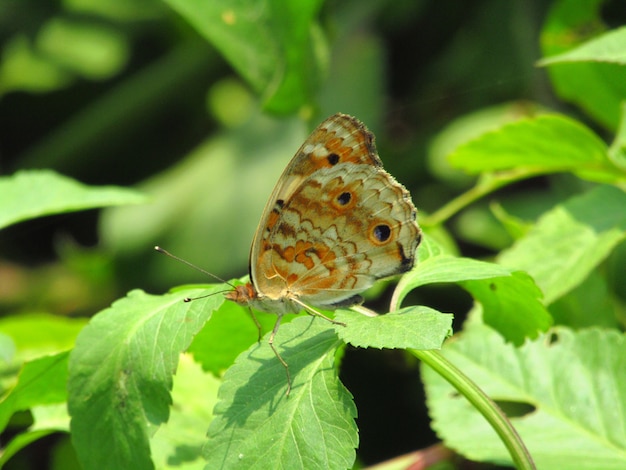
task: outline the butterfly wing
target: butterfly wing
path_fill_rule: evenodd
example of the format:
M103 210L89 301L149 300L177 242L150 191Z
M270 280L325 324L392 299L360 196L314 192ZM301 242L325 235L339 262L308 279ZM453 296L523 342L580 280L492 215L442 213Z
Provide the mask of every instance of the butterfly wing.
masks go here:
M251 280L257 296L265 300L264 305L294 297L311 306L330 307L348 303L358 294L373 284L377 279L408 271L413 266L415 253L421 235L416 220L416 211L405 188L384 171L374 145L372 134L356 119L341 113L327 119L309 136L283 173L264 211L251 248L250 268Z

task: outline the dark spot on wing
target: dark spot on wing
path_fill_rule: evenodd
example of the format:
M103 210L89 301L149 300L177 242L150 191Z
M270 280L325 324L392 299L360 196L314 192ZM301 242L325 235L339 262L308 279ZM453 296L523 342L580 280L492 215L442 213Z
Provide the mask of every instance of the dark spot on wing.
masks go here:
M327 160L331 166L333 166L337 164L339 162L340 158L336 153L332 153L327 156Z
M391 235L391 230L389 226L384 224L380 224L380 225L375 226L373 230L373 234L376 239L377 240L382 243L388 240Z
M343 206L348 205L351 200L353 195L349 192L342 192L337 198L338 203Z

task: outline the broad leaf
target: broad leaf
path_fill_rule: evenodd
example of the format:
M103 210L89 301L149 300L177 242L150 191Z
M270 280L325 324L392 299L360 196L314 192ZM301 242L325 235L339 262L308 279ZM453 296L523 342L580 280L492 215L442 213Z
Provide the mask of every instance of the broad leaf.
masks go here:
M166 0L169 5L178 12L216 47L262 97L266 108L274 112L285 113L292 112L311 100L321 77L321 59L324 55L319 52L325 48L321 33L315 23L316 17L322 4L321 0L303 2L299 0L267 0L253 4L234 0L223 0L219 2L211 2L195 0Z
M341 343L329 323L320 318L301 316L280 328L275 339L276 346L289 367L293 383L290 395L286 395L287 382L285 370L270 348L266 337L239 356L235 363L225 374L223 384L219 391L219 401L214 411L214 418L208 432L209 440L205 447L206 469L234 468L265 469L270 461L273 468L307 469L352 468L358 439L355 423L356 410L350 394L339 381L334 365L336 352Z
M218 388L221 382L209 374L203 372L200 366L192 361L191 355L185 354L181 356L176 374L172 391L172 397L174 405L171 409L168 422L159 428L150 440L151 453L156 468L163 469L182 469L187 470L202 469L205 464L202 454L202 446L205 441L206 430L212 418L212 410L217 400Z
M472 280L461 282L461 286L468 290L472 295L482 306L482 314L484 322L498 331L508 340L520 346L526 338L536 338L539 332L546 331L553 323L552 318L542 303L542 293L530 276L523 272L511 272L510 276L487 279Z
M571 172L582 178L597 181L615 181L626 180L626 173L617 168L608 157L606 144L590 130L576 121L559 115L542 115L535 118L523 119L506 125L495 131L488 132L456 149L449 158L452 165L473 174L502 171L526 172L530 174L537 174L559 172Z
M123 188L109 186L101 187L89 187L69 178L57 174L48 170L20 171L11 177L0 177L0 228L22 221L43 216L49 215L117 205L144 203L145 199L140 193Z
M619 64L594 61L581 62L559 63L551 64L547 69L556 93L562 98L577 105L609 129L616 129L620 114L620 104L626 95L626 68ZM569 0L558 0L553 2L541 33L541 46L544 56L553 57L578 48L603 36L608 28L604 21L603 6L606 2L602 0L588 0L581 2L573 2ZM615 43L614 48L620 46ZM624 44L620 47L624 51Z
M408 307L397 311L374 317L369 317L350 310L338 310L334 319L345 323L347 327L336 325L335 330L339 337L344 341L358 347L391 348L405 349L409 348L421 350L430 349L439 349L446 337L452 335L452 315L442 313L427 307L422 306L418 307Z
M243 308L233 302L225 302L220 308L214 312L211 318L195 337L188 350L193 355L195 360L201 364L204 370L209 371L216 375L220 375L226 369L232 365L236 357L254 343L258 341L259 333L248 308ZM255 315L265 331L271 330L277 319L276 315L264 312L256 312ZM230 287L223 286L226 290ZM283 318L284 323L287 318Z
M545 303L549 304L571 290L583 281L626 235L626 193L616 188L608 186L599 186L556 207L541 217L534 228L525 237L520 239L508 250L501 253L499 260L503 265L528 272L535 280L543 292Z
M588 41L566 52L545 58L537 63L542 66L569 62L583 62L587 61L598 62L605 62L626 65L626 56L624 53L626 42L626 26L612 31L607 32Z
M67 376L68 352L63 352L56 355L41 357L25 364L20 373L17 384L0 403L0 431L4 429L13 413L29 409L39 405L45 405L62 403L66 401L67 394L66 390Z
M436 243L429 237L425 237L426 250L420 254L421 259L416 268L404 276L398 285L392 301L397 306L411 290L419 286L435 283L457 283L470 292L475 299L483 305L483 317L486 323L495 328L508 340L520 345L526 337L535 338L539 331L545 331L552 323L551 317L541 302L541 293L530 277L504 266L466 258L449 256L436 247Z
M558 327L553 333L518 348L505 344L500 336L485 326L477 325L467 330L454 341L447 343L441 353L475 381L489 396L513 409L513 404L524 405L509 417L529 450L539 469L580 470L615 470L626 468L626 407L621 406L626 400L626 336L615 331L594 329L577 332ZM433 428L447 445L473 460L510 464L508 452L495 432L479 413L443 379L428 368L422 369Z
M94 317L77 338L76 346L70 355L68 389L69 395L68 406L71 417L72 441L83 468L114 469L124 468L153 469L148 440L149 426L157 426L168 420L172 377L176 369L180 353L188 347L193 337L224 299L220 294L187 303L183 302L183 298L207 294L206 290L195 289L177 292L163 296L152 296L135 290Z

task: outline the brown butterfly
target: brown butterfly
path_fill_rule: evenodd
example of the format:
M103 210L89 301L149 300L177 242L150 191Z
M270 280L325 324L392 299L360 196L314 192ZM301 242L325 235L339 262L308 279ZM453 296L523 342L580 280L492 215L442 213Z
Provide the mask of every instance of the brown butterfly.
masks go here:
M305 311L336 324L342 324L328 318L314 308L331 309L359 304L362 300L359 294L379 279L407 272L413 267L421 232L416 220L416 210L406 189L384 170L374 144L374 137L360 121L346 114L335 114L321 123L304 142L282 174L265 208L253 240L250 255L250 281L226 294L226 298L242 305L277 314L278 318L268 340L272 350L287 371L288 384L287 395L292 387L288 366L274 346L274 338L284 314Z

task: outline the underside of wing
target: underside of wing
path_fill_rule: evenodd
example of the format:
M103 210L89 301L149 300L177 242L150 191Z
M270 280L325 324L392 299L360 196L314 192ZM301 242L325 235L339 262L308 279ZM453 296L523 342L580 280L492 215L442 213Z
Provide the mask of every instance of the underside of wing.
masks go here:
M278 232L277 225L282 216L283 207L290 202L292 197L305 180L320 170L332 168L339 164L346 163L376 167L383 167L375 148L374 137L361 122L351 116L339 113L328 118L317 127L305 141L283 172L266 205L258 227L251 247L250 260L250 276L254 283L263 273L264 266L259 266L259 261L262 251L263 245Z
M380 167L366 164L339 163L329 168L322 168L303 180L290 197L275 208L276 220L271 220L258 248L255 282L258 291L271 297L294 296L313 306L335 306L368 288L378 279L405 272L412 268L416 251L420 238L420 231L416 221L416 210L407 191Z

